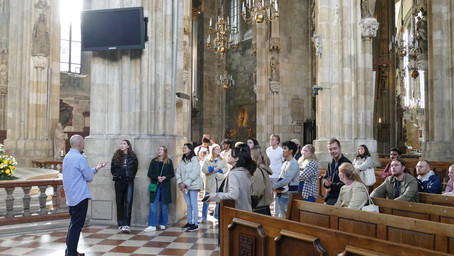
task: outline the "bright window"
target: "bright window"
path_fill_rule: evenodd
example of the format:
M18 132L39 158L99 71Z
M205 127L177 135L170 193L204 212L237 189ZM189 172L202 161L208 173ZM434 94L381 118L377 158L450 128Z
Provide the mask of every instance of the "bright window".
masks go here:
M81 59L81 42L80 19L80 14L82 10L83 6L83 0L67 0L60 2L60 12L61 30L60 71L65 72L80 73Z

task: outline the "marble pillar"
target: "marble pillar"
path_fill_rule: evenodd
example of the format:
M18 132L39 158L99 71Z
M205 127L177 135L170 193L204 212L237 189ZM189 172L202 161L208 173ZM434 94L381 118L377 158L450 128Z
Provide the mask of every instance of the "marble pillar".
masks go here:
M428 84L426 88L426 109L425 138L425 142L423 146L423 157L433 161L454 161L454 108L453 104L454 94L454 59L452 54L452 50L454 46L453 30L454 10L454 2L447 0L442 0L438 1L428 1L428 10L427 14L428 22L428 64L429 68L428 79Z
M351 160L357 153L358 145L366 144L378 165L377 144L373 137L374 83L372 68L372 47L371 38L375 36L378 25L377 21L370 14L375 10L362 10L362 8L372 8L372 4L364 6L364 1L341 1L327 0L317 2L315 6L317 15L316 20L316 34L321 37L321 44L322 54L316 58L317 86L324 88L319 93L316 100L317 139L314 143L317 156L323 168L331 158L327 149L327 144L330 138L336 138L340 141L343 154Z
M100 161L111 161L113 154L119 147L121 140L126 139L130 140L134 151L138 155L139 165L135 183L131 226L146 226L149 212L148 169L151 159L156 157L158 146L165 145L176 169L181 158L181 149L189 133L190 121L190 101L184 99L176 100L176 91L190 94L190 82L184 82L184 69L191 70L189 61L183 62L185 54L184 39L189 40L184 31L184 18L191 18L191 8L183 8L190 1L160 1L121 1L117 2L93 1L91 9L124 8L132 6L144 6L144 16L150 20L147 28L149 37L144 50L132 50L93 52L91 62L91 118L90 135L86 138L85 153L89 162L93 166ZM98 173L90 186L92 197L88 217L92 223L116 224L116 209L114 188L109 165ZM182 194L176 187L176 181L172 180L172 202L169 206L169 223L174 223L185 215L186 208Z
M7 70L7 84L5 92L7 93L6 122L7 138L4 143L8 153L16 158L19 166L32 166L32 159L53 159L53 132L59 120L60 70L60 43L59 0L42 0L40 1L3 1L4 7L8 8L9 16L7 37L7 44L2 46L2 51L7 54L7 61L3 60L3 64Z

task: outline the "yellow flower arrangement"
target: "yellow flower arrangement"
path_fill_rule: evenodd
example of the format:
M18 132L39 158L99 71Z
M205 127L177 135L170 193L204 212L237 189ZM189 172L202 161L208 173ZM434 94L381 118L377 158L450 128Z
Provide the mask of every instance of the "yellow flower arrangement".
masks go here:
M18 164L13 156L9 156L3 153L5 152L3 144L0 144L0 180L7 179L10 177L14 176L15 172L15 166Z

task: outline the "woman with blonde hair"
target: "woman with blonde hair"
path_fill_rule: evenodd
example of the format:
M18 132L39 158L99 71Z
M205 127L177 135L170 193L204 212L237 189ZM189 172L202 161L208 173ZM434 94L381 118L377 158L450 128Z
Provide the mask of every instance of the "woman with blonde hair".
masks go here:
M272 175L272 171L269 165L270 161L268 157L262 150L261 146L254 146L251 150L251 156L252 160L256 162L257 168L254 173L252 177L252 192L251 196L252 202L252 208L253 212L259 213L271 216L270 205L273 201L273 197L269 175Z
M168 149L164 146L160 146L158 149L157 155L151 162L148 171L148 176L151 180L151 184L157 184L157 189L154 191L150 191L150 204L148 222L148 227L143 231L146 232L155 231L158 224L158 216L159 220L160 229L164 230L168 222L168 204L172 203L171 185L170 181L175 175L172 161L168 157Z
M204 175L205 192L204 194L205 196L209 194L218 192L219 187L221 184L228 171L227 161L220 155L221 151L221 147L217 144L212 145L211 155L205 160L202 168L202 172ZM203 202L202 215L202 222L206 223L207 219L207 215L208 209L210 202ZM217 201L214 216L215 219L218 219L218 212L219 204Z
M339 168L339 178L345 185L341 187L339 196L337 201L334 206L345 207L359 210L368 203L369 197L366 186L363 183L360 177L356 172L352 164L348 163L343 163Z
M302 156L298 161L300 168L300 175L299 179L300 181L298 189L298 193L301 193L304 201L315 202L317 197L318 189L318 185L319 167L316 155L315 154L315 147L311 144L306 144L302 149Z

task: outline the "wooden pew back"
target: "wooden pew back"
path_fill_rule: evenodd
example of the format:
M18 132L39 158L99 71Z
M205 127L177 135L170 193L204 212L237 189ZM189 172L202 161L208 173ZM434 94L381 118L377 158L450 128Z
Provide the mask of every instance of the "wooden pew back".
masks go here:
M442 195L437 194L425 193L420 192L419 195L419 199L421 203L427 204L442 205L447 206L454 207L454 196Z
M272 256L285 255L326 255L330 256L341 255L410 255L414 256L423 255L431 255L436 256L449 254L440 252L403 244L377 239L356 234L339 231L278 218L235 209L234 208L234 202L230 200L222 200L220 206L220 236L221 240L220 253L223 256L240 255L268 255Z
M435 222L398 216L367 212L338 207L330 206L298 200L289 200L289 204L287 216L288 219L316 226L367 236L374 237L380 239L402 243L424 248L454 254L454 237L453 226L449 224Z
M380 212L381 213L387 214L426 220L445 223L454 224L454 207L435 205L428 207L427 208L427 204L392 200L381 198L372 198L375 205L379 206Z

